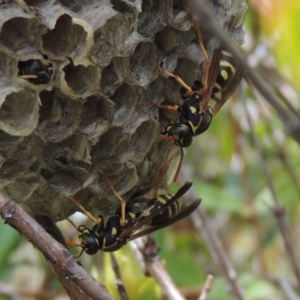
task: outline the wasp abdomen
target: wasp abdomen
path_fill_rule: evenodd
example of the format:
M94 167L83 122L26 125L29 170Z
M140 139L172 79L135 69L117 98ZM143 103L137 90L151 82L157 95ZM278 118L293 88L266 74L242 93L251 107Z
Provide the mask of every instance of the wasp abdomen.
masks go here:
M148 225L151 226L159 226L166 223L167 221L171 219L178 214L182 207L182 200L183 199L179 198L177 200L159 214L154 217ZM152 214L157 210L159 209L170 200L173 196L170 194L162 194L148 203L149 209L149 213Z
M236 71L237 66L237 62L230 52L223 50L222 52L222 56L220 62L220 66L219 71L212 93L212 98L216 101L221 100L222 95L222 91L227 87L233 78Z

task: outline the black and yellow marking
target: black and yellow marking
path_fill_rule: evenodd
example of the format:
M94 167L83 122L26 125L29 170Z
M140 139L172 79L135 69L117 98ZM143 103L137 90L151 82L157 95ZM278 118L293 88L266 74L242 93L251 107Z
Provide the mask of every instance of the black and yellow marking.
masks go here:
M79 233L79 240L80 244L69 243L69 245L81 247L82 250L78 256L85 252L90 255L97 253L100 250L107 252L112 252L118 250L131 240L135 239L142 236L168 226L185 217L191 213L197 208L201 201L200 199L196 199L192 204L183 209L182 208L182 202L181 198L191 186L192 182L186 182L177 192L174 196L169 194L165 195L161 195L153 199L143 199L147 202L143 211L139 213L133 213L130 209L134 209L135 198L131 199L127 202L126 209L126 219L130 214L136 217L121 225L121 215L117 213L109 218L105 224L101 215L97 218L91 217L95 220L101 220L90 229L83 225L81 225L77 228L75 224L71 221L71 223L75 226ZM144 225L147 225L146 229L139 231ZM121 213L121 207L116 211ZM75 204L79 202L72 200Z
M212 92L212 96L211 98L216 101L216 102L221 101L222 96L222 92L230 83L232 79L233 79L237 69L237 62L229 51L222 50L222 56L220 62L220 66L218 75Z
M198 39L199 45L206 59L206 63L203 81L201 82L197 80L190 87L178 76L169 72L161 67L158 68L164 74L175 79L182 87L181 94L184 101L181 106L175 105L176 106L155 104L156 107L166 109L179 111L179 122L167 126L161 132L162 138L169 141L173 141L177 145L181 147L188 147L192 143L193 137L197 136L206 131L210 125L212 118L220 109L235 90L241 79L243 73L237 62L231 53L223 49L221 44L214 52L211 61L209 59L203 44L201 32L197 21L192 18L191 20L194 24Z
M182 200L183 199L179 198L175 201L164 210L153 218L152 217L151 222L147 225L152 226L159 226L167 222L167 221L171 219L178 214L182 207ZM149 205L150 205L149 211L150 209L150 214L158 210L169 201L174 197L170 194L162 194L155 198L153 202L148 204Z

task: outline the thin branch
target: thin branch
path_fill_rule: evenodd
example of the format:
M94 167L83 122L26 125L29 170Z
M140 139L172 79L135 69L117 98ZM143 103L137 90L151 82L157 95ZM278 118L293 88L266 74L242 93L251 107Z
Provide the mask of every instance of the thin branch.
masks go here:
M300 300L300 298L295 291L291 284L286 277L282 276L275 277L265 276L263 278L269 281L277 287L280 286L284 294L288 300Z
M16 291L15 287L11 286L6 283L0 283L0 295L5 297L10 300L21 300L24 298Z
M262 233L260 229L259 222L257 215L255 206L253 201L254 197L249 178L250 178L249 169L248 165L244 163L244 165L240 172L241 187L243 188L244 193L247 206L246 210L247 212L247 217L249 221L253 226L255 237L254 241L253 241L257 255L259 263L259 267L263 273L267 273L267 269L263 253ZM235 144L235 152L237 156L242 161L246 162L247 160L246 156L245 149L242 145L241 141L244 133L241 131L241 127L239 126L238 122L231 112L230 116L230 120L232 124L234 138Z
M278 157L283 165L287 171L292 181L294 186L297 190L297 191L300 195L300 184L298 176L289 159L287 154L285 152L284 148L286 148L286 139L285 137L285 141L280 141L280 143L276 137L276 136L274 127L269 123L271 122L266 122L265 125L269 133L270 140L271 140L274 146L273 149L278 149L277 152ZM265 110L265 103L261 101L258 101L259 105ZM253 88L250 84L249 86L250 88L253 93L254 93Z
M267 159L264 152L261 144L255 132L251 118L246 104L246 100L244 95L240 90L239 95L242 100L245 112L251 135L253 139L255 146L258 151L258 154L260 158L262 168L266 178L267 185L271 193L274 204L272 211L275 216L282 236L284 241L285 248L287 253L298 284L298 290L300 290L300 269L298 263L298 259L294 249L291 234L285 214L285 208L281 205L276 192L275 189L272 178L271 173L266 163Z
M200 295L199 300L206 300L209 292L210 292L213 282L214 278L213 276L209 274L206 279L205 283L203 287Z
M0 214L5 221L11 225L26 237L45 257L52 265L58 278L69 295L71 299L76 299L111 300L113 299L107 291L106 287L100 283L95 281L83 268L69 251L61 244L55 240L30 216L15 202L12 200L0 195Z
M120 271L119 265L113 252L110 253L111 260L111 264L113 269L116 276L116 280L115 284L118 291L121 299L124 300L129 300L128 293L127 295L126 289L124 285Z
M184 298L178 289L173 282L171 278L161 262L158 254L159 250L156 245L153 237L149 235L146 237L146 241L144 243L143 239L139 239L132 242L129 244L135 243L142 254L143 254L146 270L156 281L161 288L165 296L170 300L184 300Z
M215 232L213 227L210 223L209 219L204 211L203 207L199 206L197 210L191 215L192 221L198 235L203 238L216 264L220 266L222 272L230 287L230 291L234 298L240 300L244 300L245 298L244 292L236 272L221 240L217 233ZM195 190L192 186L189 191L185 196L185 203L190 204L196 196L197 198ZM178 180L181 185L188 176L187 168L183 165L181 169L181 173Z

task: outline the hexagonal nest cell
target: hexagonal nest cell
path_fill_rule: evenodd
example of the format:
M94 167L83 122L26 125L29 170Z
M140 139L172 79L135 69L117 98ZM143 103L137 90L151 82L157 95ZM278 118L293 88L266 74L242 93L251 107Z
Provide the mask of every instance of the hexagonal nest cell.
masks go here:
M45 215L56 221L64 219L78 209L67 198L73 194L91 213L112 214L120 203L103 178L104 172L109 177L118 193L126 199L142 188L155 186L158 175L164 164L168 153L172 150L168 160L169 165L159 185L165 189L179 158L180 149L161 139L159 130L171 121L154 107L152 102L181 103L180 87L176 81L161 74L158 69L161 63L170 71L178 72L190 85L195 79L202 80L204 56L197 45L197 36L189 19L188 1L137 0L133 1L116 0L106 1L47 1L25 0L30 9L18 6L18 2L10 1L1 4L0 19L0 192L13 198L34 215ZM221 25L230 28L230 33L239 39L240 44L243 38L242 21L247 8L242 1L217 0L209 3ZM211 56L213 48L208 35L204 31L205 43Z

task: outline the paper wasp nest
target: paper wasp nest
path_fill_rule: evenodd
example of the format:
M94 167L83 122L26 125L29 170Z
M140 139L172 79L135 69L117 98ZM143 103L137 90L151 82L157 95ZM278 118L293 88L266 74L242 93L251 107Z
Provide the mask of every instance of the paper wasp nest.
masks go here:
M167 69L181 76L190 84L197 79L201 79L204 59L198 46L195 32L188 17L186 4L182 1L160 0L119 0L81 1L72 0L50 1L25 0L28 7L19 6L19 1L0 1L0 192L17 201L31 213L49 216L54 221L62 220L70 215L76 209L67 197L72 194L89 210L95 213L111 214L119 203L107 185L101 172L107 172L117 191L126 199L139 189L154 186L170 145L160 139L160 130L169 120L152 105L153 101L159 102L180 103L179 85L159 73L157 67L162 61ZM216 0L208 3L218 16L218 20L223 27L230 26L236 42L241 43L243 35L242 23L246 8L239 0ZM169 168L165 177L171 177L171 171L177 167L178 148L173 146ZM43 67L46 63L46 68L40 72L40 78L26 78L31 68ZM213 46L204 31L205 43L210 54ZM167 185L166 179L160 184Z

